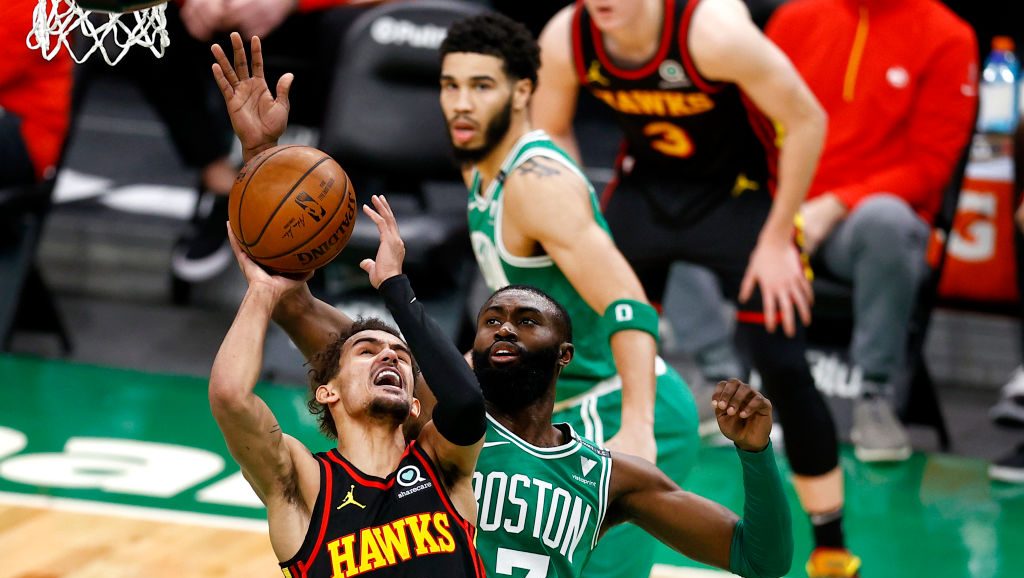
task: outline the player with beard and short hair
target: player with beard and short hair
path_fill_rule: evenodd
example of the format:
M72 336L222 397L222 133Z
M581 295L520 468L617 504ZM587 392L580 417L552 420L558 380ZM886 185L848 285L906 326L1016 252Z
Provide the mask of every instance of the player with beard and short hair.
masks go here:
M695 463L699 444L696 408L689 389L680 376L655 354L659 314L648 302L640 281L613 241L592 186L576 163L542 131L531 129L529 117L531 97L537 84L540 55L536 41L522 25L498 15L482 15L454 22L442 44L441 103L456 156L473 164L467 175L469 220L473 250L485 280L492 291L511 284L535 285L564 305L577 329L573 361L560 374L555 394L555 420L572 424L583 436L607 447L650 459L654 450L658 467L680 486ZM610 530L607 547L622 575L647 575L653 562L655 542L636 526L626 524ZM621 548L631 552L627 559L620 555ZM654 448L648 445L653 432Z
M361 263L409 342L379 320L343 321L338 333L322 337L328 345L311 360L311 410L318 415L322 432L337 442L332 450L312 455L301 442L283 433L271 410L253 391L259 376L267 325L273 313L290 294L307 288L304 282L266 273L243 252L229 231L232 249L250 285L213 364L209 386L210 407L231 452L247 480L266 507L271 543L286 578L342 576L484 576L482 562L475 548L476 505L470 484L485 432L484 403L478 384L460 353L425 312L401 270L405 252L392 211L383 197L372 197L374 210L364 205L364 212L376 223L382 240L375 260L367 259ZM402 430L407 420L419 416L421 403L412 395L418 369L412 358L415 352L438 400L431 417L414 441L407 443Z
M579 435L568 423L551 424L559 373L570 364L574 354L572 327L565 310L553 298L530 286L509 286L494 293L480 310L472 353L474 371L483 389L488 415L488 432L473 481L479 508L477 545L490 575L579 577L601 535L622 522L632 522L688 557L748 577L782 576L790 569L793 547L788 506L770 445L771 405L767 399L736 379L719 383L713 398L721 432L736 444L743 470L745 497L744 520L739 520L729 509L682 490L658 469L640 458L600 448Z

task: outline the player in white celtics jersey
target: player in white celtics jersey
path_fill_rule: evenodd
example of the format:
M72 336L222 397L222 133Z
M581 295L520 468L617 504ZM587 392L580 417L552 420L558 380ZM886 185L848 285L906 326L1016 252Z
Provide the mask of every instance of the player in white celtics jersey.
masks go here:
M559 380L555 395L555 420L570 423L584 436L604 446L652 460L680 486L694 463L698 446L697 413L690 391L679 375L657 358L658 314L647 300L639 280L612 240L592 187L575 163L542 132L530 130L529 103L536 84L540 49L525 27L499 15L484 15L453 23L442 46L441 103L456 156L468 165L469 218L472 246L486 281L492 290L511 284L536 285L566 307L576 329L576 355ZM654 541L633 525L616 528L588 567L587 578L647 576L653 563Z
M623 522L632 522L676 550L696 560L749 577L781 576L789 570L793 548L789 512L770 444L771 403L737 379L719 383L714 397L720 430L735 443L744 470L745 510L742 522L729 509L682 490L655 467L640 458L603 449L580 437L567 423L551 424L558 375L574 360L573 323L561 304L534 287L513 285L493 293L480 311L472 354L473 368L482 388L488 415L487 433L472 485L478 504L477 547L489 575L523 578L573 578L583 575L583 569L602 535ZM628 566L632 551L618 547L623 566Z

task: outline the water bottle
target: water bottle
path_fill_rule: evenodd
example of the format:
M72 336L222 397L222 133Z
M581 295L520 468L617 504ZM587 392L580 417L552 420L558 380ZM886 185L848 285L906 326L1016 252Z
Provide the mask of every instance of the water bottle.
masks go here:
M1014 44L1011 38L997 35L992 42L992 51L985 61L980 86L980 104L978 130L982 133L1011 136L1015 131L1019 115L1018 92L1017 81L1019 77L1019 63L1014 54Z

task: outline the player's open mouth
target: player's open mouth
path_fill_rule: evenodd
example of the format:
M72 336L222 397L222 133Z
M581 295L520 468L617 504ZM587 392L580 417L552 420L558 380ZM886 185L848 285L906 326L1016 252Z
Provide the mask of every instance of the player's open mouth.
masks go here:
M453 141L459 144L463 144L469 142L475 135L477 131L475 125L468 121L462 120L458 120L451 123L451 130Z
M518 361L521 354L520 347L514 343L501 341L494 344L491 348L489 358L492 364L497 365L502 365Z
M398 371L390 367L385 367L378 371L373 378L373 384L376 386L387 386L394 387L399 389L403 388L402 378Z

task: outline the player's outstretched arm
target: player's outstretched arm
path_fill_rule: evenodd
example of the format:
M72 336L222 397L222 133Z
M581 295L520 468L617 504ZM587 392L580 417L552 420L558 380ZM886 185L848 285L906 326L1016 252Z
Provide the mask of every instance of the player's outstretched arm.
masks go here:
M530 111L532 123L538 128L545 130L553 140L574 158L578 162L582 162L580 150L574 134L573 125L579 87L577 76L574 69L571 51L571 22L575 5L570 5L558 12L545 27L538 40L541 50L541 67L538 72L538 86L532 100Z
M475 377L462 355L417 299L406 276L401 274L405 250L394 214L383 196L373 195L373 208L364 205L364 212L377 226L380 236L380 246L376 259L366 259L360 265L369 275L371 284L381 293L431 388L436 401L431 422L424 427L418 438L421 445L445 473L450 485L465 484L471 479L482 444L486 426L483 394ZM469 514L460 507L460 513Z
M290 73L282 75L277 84L277 98L271 94L264 76L263 56L259 37L253 36L251 40L252 64L251 75L241 35L234 31L230 36L233 49L233 64L229 62L222 48L216 44L210 46L216 62L212 65L212 73L224 99L233 128L241 143L244 162L261 152L274 146L286 128L290 106L288 95L294 76Z
M720 428L736 445L742 467L745 493L744 515L742 520L723 506L681 489L657 468L631 456L614 454L608 513L601 531L623 522L634 522L666 544L693 559L751 578L774 578L785 575L790 569L793 553L792 529L788 506L768 436L771 426L771 403L738 379L719 383L713 398Z
M604 326L608 333L616 367L623 382L622 428L608 444L610 448L639 456L654 463L657 452L653 434L655 386L655 359L657 351L658 316L647 300L640 281L609 235L595 220L591 194L583 177L562 164L548 158L536 157L523 162L505 181L504 218L518 232L539 243L590 307L603 316Z
M739 0L717 0L713 2L702 2L695 10L691 27L690 45L695 63L703 76L712 80L736 83L767 117L782 127L783 138L778 163L778 180L772 208L760 235L741 286L740 301L749 300L755 286L761 288L767 331L774 331L779 319L786 334L792 336L796 331L796 314L805 325L810 323L812 292L793 242L794 219L805 197L815 171L825 137L827 121L825 112L784 53L763 35L750 18L746 6Z
M264 341L271 313L283 294L298 282L264 274L266 278L251 282L234 320L219 349L211 371L208 394L212 412L233 457L240 466L245 477L268 510L271 527L271 541L280 559L288 559L301 545L303 532L293 530L304 527L319 486L319 468L308 451L300 442L284 434L270 408L253 392L261 370ZM240 250L234 239L230 237L237 254Z

